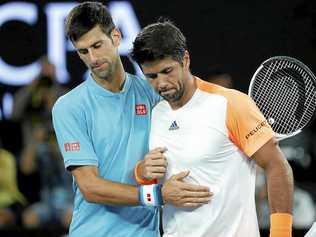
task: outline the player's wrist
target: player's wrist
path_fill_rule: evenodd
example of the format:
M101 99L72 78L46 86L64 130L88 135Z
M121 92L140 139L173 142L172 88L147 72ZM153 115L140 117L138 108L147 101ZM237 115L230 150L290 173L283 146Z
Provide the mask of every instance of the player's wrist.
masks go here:
M143 185L139 186L138 191L139 198L139 202L141 205L148 206L159 206L163 205L163 200L161 190L162 185L160 184L152 184L148 185Z
M274 213L270 215L270 237L291 237L292 235L292 215L288 213Z

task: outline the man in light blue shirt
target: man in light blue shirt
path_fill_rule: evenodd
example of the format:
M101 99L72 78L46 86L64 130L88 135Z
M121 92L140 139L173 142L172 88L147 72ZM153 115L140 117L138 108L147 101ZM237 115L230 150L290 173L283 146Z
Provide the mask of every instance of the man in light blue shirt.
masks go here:
M122 91L117 93L105 90L90 77L82 84L58 100L53 109L54 125L64 160L66 168L74 166L86 166L97 167L101 178L114 182L134 184L133 170L137 161L143 158L147 151L148 130L150 119L151 108L156 101L153 93L145 81L127 73ZM110 206L89 203L85 201L82 193L75 184L75 208L70 232L75 236L92 236L93 229L99 229L96 236L114 236L114 233L123 233L115 236L156 236L158 209L140 206L132 207ZM91 222L88 228L80 228L83 222ZM105 182L103 189L109 188ZM116 200L112 200L115 205ZM100 230L104 231L101 235Z
M154 206L161 205L163 201L179 206L194 202L201 205L206 201L202 198L209 195L208 189L200 186L190 185L181 180L188 174L180 174L171 178L162 186L155 185L145 188L141 187L137 188L133 173L136 163L145 156L163 157L164 148L158 148L148 153L148 136L150 125L151 109L160 99L158 95L154 93L149 84L144 80L125 72L118 52L121 36L105 6L96 2L85 2L75 7L69 14L66 21L66 32L76 49L79 56L90 70L91 73L87 80L65 95L59 98L53 108L53 123L59 146L64 159L65 166L72 174L74 178L73 187L75 194L73 217L70 229L70 236L91 237L103 237L107 236L124 237L154 237L159 236L159 212L157 207L149 206L143 206L154 202ZM145 199L140 195L147 195L152 186L153 196Z

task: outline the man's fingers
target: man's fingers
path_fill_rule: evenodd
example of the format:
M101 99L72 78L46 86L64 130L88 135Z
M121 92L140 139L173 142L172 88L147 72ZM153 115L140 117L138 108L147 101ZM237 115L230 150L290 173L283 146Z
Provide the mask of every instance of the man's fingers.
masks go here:
M151 155L146 157L145 160L152 160L150 161L159 160L167 160L165 156L163 154L159 153L153 153L155 154L151 154Z
M181 207L185 207L190 208L188 207L195 208L201 206L208 203L209 202L204 203L185 203L179 206Z
M168 150L167 149L166 147L158 147L156 148L155 148L149 151L149 153L157 153L158 152L163 153Z
M154 166L152 167L148 167L147 169L147 173L166 173L166 167L160 166Z
M145 160L150 160L165 159L166 161L166 157L162 154L164 153L157 152L155 153L150 153L149 155L149 153L145 156Z
M151 167L147 167L145 172L144 172L143 176L148 179L159 179L164 177L166 172L166 167L158 166L153 166Z
M146 162L146 165L151 166L160 166L167 167L167 161L164 157L164 159L157 159Z
M182 182L181 184L181 188L188 191L193 191L193 192L195 191L210 192L209 187L205 186L198 185L186 183Z
M152 174L151 175L151 179L159 179L163 178L165 174L163 173L154 173Z
M181 206L180 207L195 208L200 206L204 204L198 203L185 203Z
M190 172L191 171L184 171L179 173L178 173L172 176L171 179L180 180L181 180L188 176Z
M175 204L176 206L181 207L198 207L205 204L209 203L211 201L211 197L206 197L202 198L185 198L181 199L181 201Z
M203 204L208 203L211 199L211 197L206 197L202 198L185 198L182 200L183 204L188 203L198 203Z
M164 167L154 166L156 167L147 167L144 173L145 176L151 176L152 178L153 174L165 174L166 172L166 168Z
M198 198L196 199L203 198L208 198L214 195L212 194L214 193L201 191L199 192L195 192L187 191L183 193L183 196L187 198Z

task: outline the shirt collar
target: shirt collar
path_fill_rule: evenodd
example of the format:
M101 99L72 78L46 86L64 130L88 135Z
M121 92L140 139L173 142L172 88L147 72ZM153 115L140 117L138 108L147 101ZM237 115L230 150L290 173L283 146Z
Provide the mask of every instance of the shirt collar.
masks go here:
M109 97L110 96L122 95L126 93L129 89L131 84L131 79L128 73L125 73L125 80L123 88L120 92L113 92L106 89L100 85L92 78L91 74L88 75L87 82L88 88L93 91L93 93L103 96Z

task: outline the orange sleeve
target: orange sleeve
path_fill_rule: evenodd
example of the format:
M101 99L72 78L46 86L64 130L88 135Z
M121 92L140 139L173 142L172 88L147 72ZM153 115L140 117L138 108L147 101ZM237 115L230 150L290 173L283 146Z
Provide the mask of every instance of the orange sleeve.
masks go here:
M227 99L227 107L226 124L228 128L229 132L229 137L246 155L250 157L275 135L271 127L252 99L247 95L236 90L227 90L225 96Z
M136 165L134 169L134 176L137 183L141 185L144 185L157 184L157 180L156 179L150 180L148 180L142 179L139 173L140 173L139 168L140 161L139 160L136 164Z
M203 81L196 77L197 81L198 88L202 90L210 93L217 94L223 96L227 99L227 104L226 125L228 129L229 133L229 137L235 145L239 147L246 155L250 157L274 136L274 132L253 100L247 95L237 90L229 89L210 83Z

